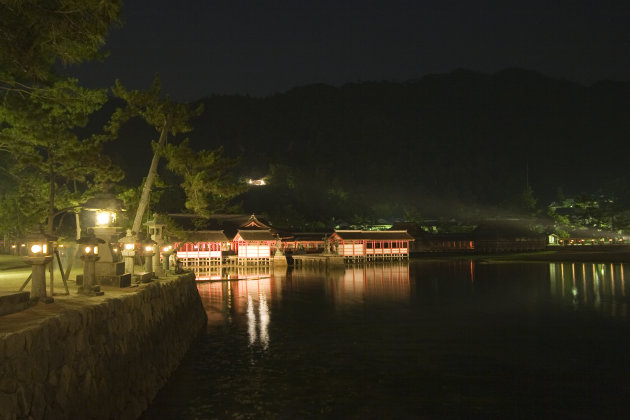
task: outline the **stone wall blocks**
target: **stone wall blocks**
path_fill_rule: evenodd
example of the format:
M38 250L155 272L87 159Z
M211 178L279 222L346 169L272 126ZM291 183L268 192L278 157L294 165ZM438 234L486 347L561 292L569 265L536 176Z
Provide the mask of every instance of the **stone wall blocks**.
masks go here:
M30 328L28 329L23 331L24 341L24 351L26 354L30 353L33 345L33 335L38 333L38 329L34 328Z
M17 405L17 395L14 393L8 393L0 392L0 407L3 407L3 409L0 413L0 420L13 420L17 418L17 414L16 409Z
M63 364L66 365L71 365L77 355L76 350L75 352L76 346L76 341L75 336L67 339L63 342L58 345L62 348Z
M29 415L33 398L33 384L19 384L16 392L17 400L17 417L26 417Z
M12 333L5 335L4 339L5 345L5 350L6 358L12 358L18 354L25 352L25 335L21 333Z
M73 370L77 376L81 377L85 375L88 371L88 362L87 362L85 357L80 357L76 359L72 365Z
M45 419L46 407L45 387L40 383L35 383L33 390L33 400L31 406L30 414L30 418L37 419Z
M51 337L54 337L55 340L59 340L66 336L67 330L67 321L64 316L63 318L54 316L47 319L42 325L42 329L45 330L45 336L47 337L47 341L50 345L52 340ZM62 327L62 318L66 322Z
M36 330L31 330L28 335L29 339L27 343L27 351L29 354L34 353L40 353L46 349L49 345L49 338L46 332L41 327Z
M55 394L55 400L53 404L51 405L56 405L59 407L68 407L71 403L68 393L59 388L58 388Z
M49 409L55 404L57 388L56 385L51 385L48 380L48 382L44 383L43 388L44 386L44 394L46 402L46 404Z
M61 329L66 331L70 334L72 334L78 330L82 327L82 318L80 310L70 310L65 313L66 316L62 317L60 321L61 323Z
M67 395L70 391L77 377L69 365L65 365L61 368L59 379L59 383L58 387L60 392ZM59 402L59 391L58 393L57 399ZM65 404L61 404L62 406Z
M64 361L64 349L60 342L56 341L57 342L51 343L51 347L47 354L49 362L50 369L53 370L61 369L63 365Z
M59 380L60 370L53 370L51 369L48 374L46 384L54 388L55 388L59 385Z
M0 393L6 393L11 394L16 392L18 383L16 379L14 374L9 373L9 368L8 366L1 372L0 381Z
M93 394L96 387L95 386L93 379L93 377L90 371L85 371L83 375L79 375L81 379L81 388L84 394L88 395L92 395Z
M31 383L33 374L33 363L32 359L28 357L25 353L16 356L12 359L13 371L16 378L18 382L23 383Z
M7 359L6 350L6 346L4 338L7 334L0 334L0 366L4 365L4 360Z
M37 363L33 363L32 359L33 355L29 358L29 362L32 366L32 379L35 383L42 384L46 381L49 371L49 363L48 358L44 357ZM39 352L38 355L42 355L42 352Z
M58 316L51 316L31 331L22 330L19 334L0 335L0 407L9 406L10 410L0 410L0 420L6 412L10 418L17 418L20 406L20 415L35 418L109 418L134 419L141 414L177 365L207 321L194 281L194 275L185 277L143 285L134 293L126 294L119 298L77 302L81 305L66 310Z
M76 336L74 340L75 344L75 352L80 353L84 352L88 345L87 340L88 342L87 335L85 331L86 330L78 330Z

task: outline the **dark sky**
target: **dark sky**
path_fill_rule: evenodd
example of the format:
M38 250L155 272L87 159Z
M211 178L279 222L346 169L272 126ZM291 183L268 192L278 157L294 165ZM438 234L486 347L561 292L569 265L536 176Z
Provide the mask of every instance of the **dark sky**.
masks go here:
M108 87L118 77L128 88L143 88L149 85L155 73L160 73L165 90L176 100L188 101L212 94L247 94L259 96L285 91L295 86L313 83L339 85L349 82L380 80L403 81L462 68L494 73L509 66L539 71L548 75L588 84L603 79L630 80L630 1L448 0L425 1L419 0L296 0L286 1L200 0L125 0L123 7L123 25L113 30L107 44L110 55L103 63L85 64L71 70L85 85Z

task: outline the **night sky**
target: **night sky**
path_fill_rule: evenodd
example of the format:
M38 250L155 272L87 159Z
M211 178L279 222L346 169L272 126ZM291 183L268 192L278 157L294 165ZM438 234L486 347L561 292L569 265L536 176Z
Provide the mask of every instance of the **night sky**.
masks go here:
M189 101L213 94L243 94L262 96L285 91L299 85L322 83L338 86L349 82L372 81L404 81L463 68L490 73L513 67L538 71L546 75L586 84L605 79L630 81L630 1L495 1L343 0L293 1L189 0L179 2L163 0L126 0L123 5L123 24L111 32L106 48L111 53L104 62L84 64L69 70L89 87L109 87L117 77L128 88L147 88L156 72L160 74L166 92L179 101Z

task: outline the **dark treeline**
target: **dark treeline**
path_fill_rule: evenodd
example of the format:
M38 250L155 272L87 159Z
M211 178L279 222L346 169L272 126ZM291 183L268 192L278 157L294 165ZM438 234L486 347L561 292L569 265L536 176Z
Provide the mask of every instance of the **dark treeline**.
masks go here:
M334 87L323 85L304 86L265 98L238 96L213 96L203 99L204 113L193 121L195 129L189 136L197 148L212 148L223 146L227 155L241 157L239 172L242 177L268 177L269 186L251 190L241 198L244 211L265 213L278 223L293 225L315 220L328 224L333 218L346 220L367 217L403 217L418 214L428 217L479 215L485 212L518 211L518 199L529 184L540 208L560 195L605 194L625 203L629 198L626 158L630 147L627 141L630 125L630 83L606 82L586 86L549 78L534 72L513 69L491 75L461 70L402 83L384 82L366 82Z

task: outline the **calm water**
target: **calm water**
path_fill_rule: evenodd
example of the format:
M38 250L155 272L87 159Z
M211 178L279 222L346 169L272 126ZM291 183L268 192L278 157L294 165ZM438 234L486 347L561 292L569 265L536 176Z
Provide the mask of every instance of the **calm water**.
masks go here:
M630 398L630 319L627 308L630 296L630 265L522 263L482 264L463 261L435 262L415 261L402 264L380 264L329 272L309 270L221 273L217 275L250 279L199 283L199 290L208 315L208 328L143 417L147 419L266 418L583 418L627 418Z

